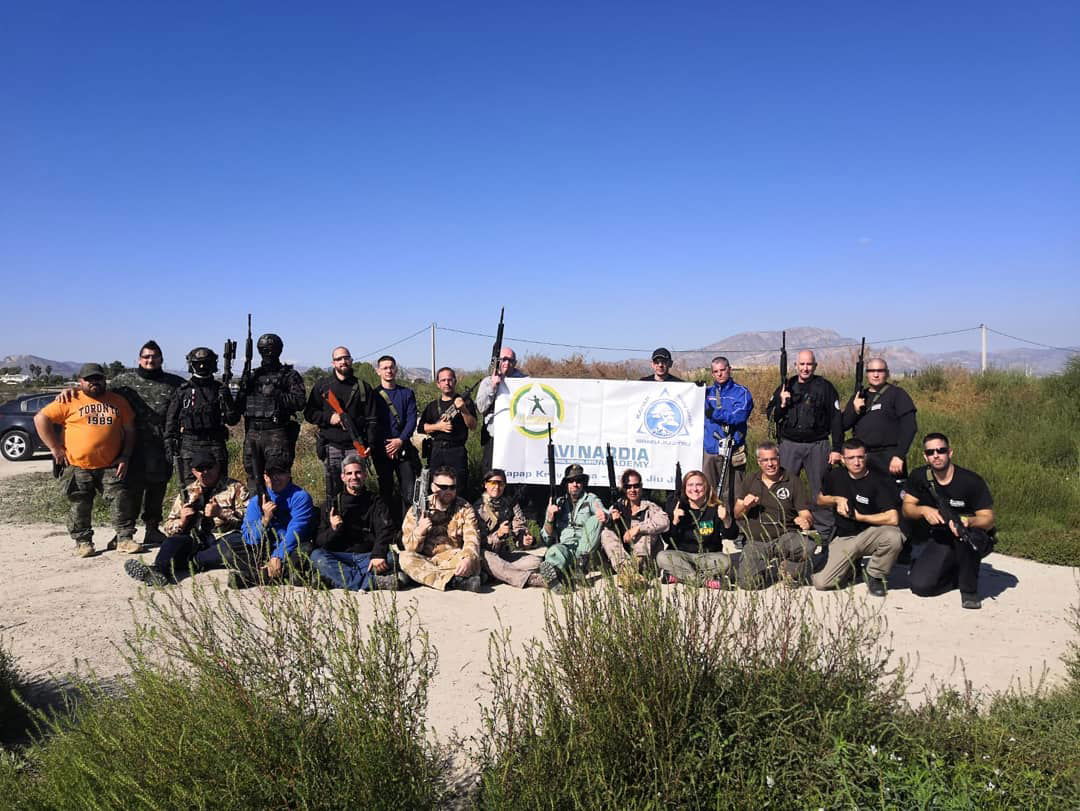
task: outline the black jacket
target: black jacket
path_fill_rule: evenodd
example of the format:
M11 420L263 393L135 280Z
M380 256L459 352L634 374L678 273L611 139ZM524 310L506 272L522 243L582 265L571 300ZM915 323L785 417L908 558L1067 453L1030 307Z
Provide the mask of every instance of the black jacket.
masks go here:
M326 377L320 378L313 386L304 409L304 418L318 427L322 440L341 449L351 448L352 441L347 431L341 425L331 425L330 418L335 412L326 400L326 391L333 391L356 430L360 440L370 449L379 444L377 409L375 401L376 395L370 385L354 376L340 380L332 373Z
M780 386L775 390L767 408L768 417L777 422L779 427L779 438L797 442L814 442L830 438L832 450L839 452L843 441L842 418L837 391L830 381L813 374L805 384L800 383L796 375L787 380L787 388L791 395L787 408L780 408Z
M364 489L356 497L343 490L331 503L336 512L345 520L336 531L330 528L330 505L323 509L319 530L314 545L331 552L344 552L354 554L370 554L377 559L385 559L393 539L393 530L389 512L383 501Z

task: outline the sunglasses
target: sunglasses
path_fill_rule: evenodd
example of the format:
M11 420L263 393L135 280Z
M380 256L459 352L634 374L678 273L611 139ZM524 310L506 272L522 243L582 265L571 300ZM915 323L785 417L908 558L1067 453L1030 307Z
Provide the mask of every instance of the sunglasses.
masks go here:
M924 456L931 457L937 455L946 455L949 450L948 446L937 448L929 448L924 450Z
M506 482L504 480L494 479L490 479L485 482L485 484L496 485L501 486L505 486Z
M456 490L457 488L456 483L446 484L434 483L435 488L440 491Z
M641 489L642 485L639 481L635 483L627 483L624 488L628 490L633 489Z
M869 373L883 373L887 372L887 369L882 368L878 369L876 368L874 369L867 369L868 374Z

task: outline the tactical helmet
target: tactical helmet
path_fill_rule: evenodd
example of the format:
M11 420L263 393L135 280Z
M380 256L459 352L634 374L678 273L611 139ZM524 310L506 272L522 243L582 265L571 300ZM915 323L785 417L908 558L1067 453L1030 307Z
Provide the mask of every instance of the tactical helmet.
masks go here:
M257 345L258 352L263 359L276 361L280 356L283 350L283 341L278 335L271 333L263 334L258 340Z
M218 356L212 349L205 347L196 347L187 354L186 359L188 366L189 372L201 377L208 377L213 375L218 369Z

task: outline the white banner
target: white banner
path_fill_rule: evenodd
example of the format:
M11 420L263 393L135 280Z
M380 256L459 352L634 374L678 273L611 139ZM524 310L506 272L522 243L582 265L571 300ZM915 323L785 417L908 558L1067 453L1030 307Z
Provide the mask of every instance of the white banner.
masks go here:
M549 423L554 443L557 478L560 483L566 466L577 462L590 475L590 486L607 486L606 445L610 444L618 477L626 467L640 471L646 489L673 489L676 462L680 462L684 473L702 466L704 388L691 383L540 378L506 378L509 392L500 394L495 402L493 433L493 464L505 470L510 483L548 484L547 448Z

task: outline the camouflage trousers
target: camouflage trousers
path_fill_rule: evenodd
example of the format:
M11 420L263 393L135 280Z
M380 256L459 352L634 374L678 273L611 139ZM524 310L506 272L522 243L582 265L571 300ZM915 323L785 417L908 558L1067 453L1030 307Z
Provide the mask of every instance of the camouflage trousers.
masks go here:
M602 525L595 515L590 515L582 524L577 539L561 541L550 546L544 556L544 561L551 564L564 576L573 567L577 558L592 555L600 545L600 537Z
M449 549L430 557L415 552L405 551L398 553L398 562L401 569L411 578L417 582L444 592L459 565L470 558L462 549Z
M661 545L659 538L651 535L641 535L637 537L628 550L628 545L623 541L618 533L622 531L621 523L616 530L605 527L601 532L600 543L613 569L619 571L628 564L642 558L650 560L654 558Z
M58 480L59 491L69 500L68 532L77 543L93 542L92 515L95 494L100 493L111 509L111 519L118 541L129 540L134 537L137 508L126 480L117 478L115 467L91 470L68 465Z

